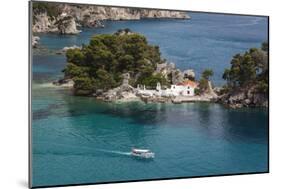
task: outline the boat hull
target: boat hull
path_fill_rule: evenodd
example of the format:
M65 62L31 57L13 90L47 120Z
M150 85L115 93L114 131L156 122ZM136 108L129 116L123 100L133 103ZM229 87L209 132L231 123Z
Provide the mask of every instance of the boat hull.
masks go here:
M150 152L151 153L137 153L131 152L131 156L137 157L141 158L150 159L155 157L154 153Z

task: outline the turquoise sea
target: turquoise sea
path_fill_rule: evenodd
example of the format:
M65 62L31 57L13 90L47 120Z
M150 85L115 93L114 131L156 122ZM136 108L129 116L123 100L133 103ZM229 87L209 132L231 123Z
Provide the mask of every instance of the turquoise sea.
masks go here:
M218 104L199 103L177 104L146 104L138 102L121 104L100 102L92 98L73 96L69 90L52 87L50 82L61 77L66 61L64 55L44 54L33 54L32 75L32 186L61 185L119 181L181 177L187 177L260 172L268 172L268 113L267 109L253 109L245 108L233 110ZM100 33L112 33L121 28L127 28L145 35L150 43L160 46L163 58L173 62L181 69L193 68L197 75L206 68L214 69L213 83L221 86L224 82L221 78L223 70L228 67L232 56L246 50L251 47L259 47L262 42L267 40L267 18L263 17L227 15L200 13L189 13L191 20L179 20L169 19L159 20L151 19L136 21L108 21L105 28L82 28L83 32L78 35L63 36L52 34L40 34L40 45L45 48L57 50L67 46L87 44L91 36ZM155 159L149 161L132 158L128 153L132 147L148 148L155 152Z

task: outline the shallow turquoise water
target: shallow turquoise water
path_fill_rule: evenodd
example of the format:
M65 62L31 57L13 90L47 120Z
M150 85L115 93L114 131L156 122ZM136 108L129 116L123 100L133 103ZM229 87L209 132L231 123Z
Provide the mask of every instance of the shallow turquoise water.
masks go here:
M172 104L152 104L134 103L120 104L99 102L91 98L72 96L71 91L50 87L48 83L62 76L61 71L65 65L65 57L58 55L42 55L33 57L32 116L32 165L32 186L106 182L115 181L213 175L222 174L257 172L264 172L268 170L268 112L264 109L245 109L234 110L226 108L218 104L194 103L176 105ZM175 62L179 68L193 68L198 72L207 67L213 68L216 74L213 80L217 83L223 83L220 77L221 71L228 66L231 56L248 48L258 46L267 38L267 28L266 19L259 17L228 16L192 13L192 20L148 20L136 21L108 22L106 28L100 29L86 29L78 36L41 35L41 45L56 49L75 44L86 43L91 35L95 33L111 33L117 29L127 27L146 35L151 43L158 44L165 58ZM131 147L149 148L157 155L153 161L145 161L133 158L128 155Z

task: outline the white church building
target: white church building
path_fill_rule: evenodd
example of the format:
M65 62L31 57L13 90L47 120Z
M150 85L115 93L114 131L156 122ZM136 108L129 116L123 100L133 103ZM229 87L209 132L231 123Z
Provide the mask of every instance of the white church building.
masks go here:
M189 80L185 80L184 82L178 83L174 85L171 85L171 87L167 89L162 90L160 83L157 83L156 90L149 90L145 89L145 85L141 90L138 86L138 93L141 94L148 96L154 96L152 95L159 96L163 96L167 97L172 96L194 96L195 94L195 90L197 87L197 83L193 81Z
M175 85L171 85L170 91L171 90L175 95L176 96L194 96L195 94L195 88L197 87L197 83L193 82L195 81L188 80L186 80L182 82Z
M180 83L174 84L176 85L171 85L171 87L170 88L163 91L163 96L194 96L195 94L195 88L197 87L197 83L193 81L189 80L186 80ZM159 85L158 87L157 91L159 89Z

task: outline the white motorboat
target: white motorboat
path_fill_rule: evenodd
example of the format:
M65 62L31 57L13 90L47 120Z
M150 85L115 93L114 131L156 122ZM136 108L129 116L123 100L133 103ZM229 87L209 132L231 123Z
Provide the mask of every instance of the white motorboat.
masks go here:
M154 153L147 149L139 149L133 148L131 152L131 155L137 157L144 158L148 158L146 159L150 158L154 158L155 154L154 156Z

